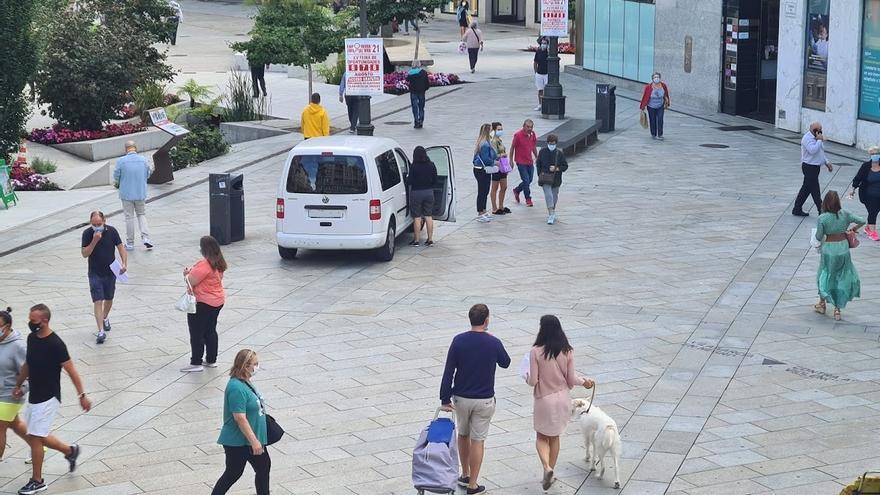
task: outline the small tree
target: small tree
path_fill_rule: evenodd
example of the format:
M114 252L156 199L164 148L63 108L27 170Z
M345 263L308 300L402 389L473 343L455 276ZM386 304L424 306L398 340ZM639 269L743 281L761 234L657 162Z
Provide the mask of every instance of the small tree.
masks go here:
M313 87L312 65L326 61L329 55L343 51L345 38L356 34L352 13L354 9L343 9L337 15L323 5L307 0L264 0L260 5L249 41L234 43L230 46L235 50L246 52L250 64L285 64L303 67L308 70L309 95Z
M32 39L31 22L35 7L31 1L7 1L0 3L0 22L5 56L0 57L0 158L5 160L17 150L29 112L28 104L25 99L23 89L31 77L36 65L36 49Z
M103 123L115 117L128 98L126 94L146 83L171 80L174 71L165 61L165 53L160 53L154 46L168 37L166 19L175 13L165 0L78 0L75 8L66 8L57 13L49 29L49 37L37 81L40 102L49 105L49 114L63 125L79 129L100 129Z

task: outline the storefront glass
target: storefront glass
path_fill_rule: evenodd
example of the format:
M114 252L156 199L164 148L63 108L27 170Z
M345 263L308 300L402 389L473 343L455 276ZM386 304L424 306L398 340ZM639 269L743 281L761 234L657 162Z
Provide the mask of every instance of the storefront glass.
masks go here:
M830 0L808 0L806 31L806 46L805 53L803 107L824 111L827 89L827 64L830 40L829 35L829 22Z
M654 32L655 6L653 0L584 0L584 25L583 48L585 69L643 82L648 82L654 69Z
M455 0L447 1L443 0L440 4L441 13L447 13L456 14L458 6L461 1L453 1ZM470 12L472 17L477 17L480 0L468 0L470 4Z
M865 0L862 37L862 49L860 85L859 118L876 122L880 122L880 0Z

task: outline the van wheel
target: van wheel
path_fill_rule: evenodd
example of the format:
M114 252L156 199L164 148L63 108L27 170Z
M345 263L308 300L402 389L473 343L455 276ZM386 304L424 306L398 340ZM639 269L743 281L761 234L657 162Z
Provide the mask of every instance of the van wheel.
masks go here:
M395 226L392 222L389 226L386 236L386 243L376 251L376 257L379 261L388 262L393 259L395 252L396 233Z
M297 252L297 248L285 248L278 245L278 251L281 258L286 260L290 260L295 259Z

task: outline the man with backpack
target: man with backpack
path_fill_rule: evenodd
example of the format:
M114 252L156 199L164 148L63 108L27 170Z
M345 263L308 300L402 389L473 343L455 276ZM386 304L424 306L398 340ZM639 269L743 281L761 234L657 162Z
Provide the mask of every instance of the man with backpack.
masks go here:
M449 348L440 390L441 408L447 411L456 410L459 452L462 474L458 481L459 485L466 487L466 494L471 495L485 492L485 487L477 484L484 453L484 445L495 410L494 388L496 365L505 368L509 367L511 360L501 341L487 332L489 327L489 308L484 304L476 304L469 311L471 330L455 336Z

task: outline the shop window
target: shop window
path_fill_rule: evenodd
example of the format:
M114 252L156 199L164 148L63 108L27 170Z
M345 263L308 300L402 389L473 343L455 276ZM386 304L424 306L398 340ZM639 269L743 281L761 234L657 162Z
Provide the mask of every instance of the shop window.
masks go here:
M864 5L862 30L862 40L859 106L859 118L876 122L880 122L880 0L866 0Z
M654 69L654 32L655 6L653 0L584 0L584 30L583 40L584 68L591 70L637 81L648 82Z
M456 14L459 3L460 5L460 0L455 1L451 0L444 0L440 2L440 9L441 13L445 13ZM479 0L468 0L470 5L470 13L472 17L476 18L478 15L479 4Z
M830 40L829 25L830 0L809 0L808 4L805 34L806 40L804 75L803 106L807 108L824 111L827 91L827 66Z

